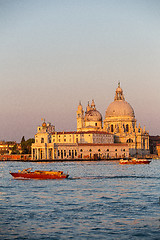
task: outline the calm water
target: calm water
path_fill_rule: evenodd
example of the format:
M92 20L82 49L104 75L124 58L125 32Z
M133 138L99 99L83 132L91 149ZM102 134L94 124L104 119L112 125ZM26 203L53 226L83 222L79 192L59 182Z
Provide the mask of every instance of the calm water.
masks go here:
M0 239L36 239L40 240L43 239L93 239L146 239L160 239L160 206L159 202L160 192L160 160L154 160L148 165L120 165L113 161L87 162L28 163L14 162L0 162L1 193L0 202L0 224L1 232ZM70 178L63 180L14 180L8 171L14 171L21 170L32 166L34 170L61 170L65 172L69 172Z

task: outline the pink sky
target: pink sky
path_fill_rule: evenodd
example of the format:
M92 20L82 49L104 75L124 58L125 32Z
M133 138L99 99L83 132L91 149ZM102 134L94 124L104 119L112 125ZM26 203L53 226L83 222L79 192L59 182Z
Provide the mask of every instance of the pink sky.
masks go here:
M0 118L0 140L15 140L19 142L24 134L26 139L33 137L36 132L37 125L41 124L41 117L55 125L57 130L76 130L76 111L80 99L85 109L88 101L95 100L96 106L104 118L107 107L113 100L118 81L120 81L126 99L134 109L137 121L149 131L151 135L160 135L159 125L160 113L159 109L160 97L159 91L160 86L160 1L129 1L125 0L119 1L42 1L18 1L0 1L0 32L1 38L0 43L0 107L1 111Z

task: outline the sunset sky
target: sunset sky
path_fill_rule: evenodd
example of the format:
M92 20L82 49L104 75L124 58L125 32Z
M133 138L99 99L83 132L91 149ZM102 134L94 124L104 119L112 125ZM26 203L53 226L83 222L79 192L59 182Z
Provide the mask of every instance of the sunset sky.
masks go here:
M45 118L46 122L50 122L55 126L57 131L76 130L76 112L80 99L85 110L88 101L95 100L97 110L101 112L104 120L106 109L113 100L119 80L126 99L134 109L137 123L149 130L150 135L160 135L160 0L54 0L0 0L0 140L13 140L20 142L23 135L26 139L34 137L37 126L41 124L41 119Z

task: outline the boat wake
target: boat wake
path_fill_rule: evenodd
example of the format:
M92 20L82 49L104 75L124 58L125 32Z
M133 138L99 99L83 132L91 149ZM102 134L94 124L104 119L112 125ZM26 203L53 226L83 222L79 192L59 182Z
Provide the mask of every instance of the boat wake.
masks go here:
M85 180L92 179L90 180L94 179L92 180L97 179L160 179L160 177L150 176L85 176L87 177L83 176L85 177L69 177L68 180Z

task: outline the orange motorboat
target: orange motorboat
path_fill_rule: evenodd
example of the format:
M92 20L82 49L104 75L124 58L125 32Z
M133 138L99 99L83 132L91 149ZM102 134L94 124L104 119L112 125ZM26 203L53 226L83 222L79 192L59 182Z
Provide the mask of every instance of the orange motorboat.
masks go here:
M143 159L132 158L131 160L127 160L121 159L119 162L119 164L148 164L152 161L151 160Z
M69 175L68 174L64 174L63 171L44 171L40 170L32 171L31 172L32 168L26 168L28 169L23 169L21 172L20 170L16 173L14 173L10 172L10 173L14 178L19 179L39 179L43 180L48 179L63 179L68 178Z

